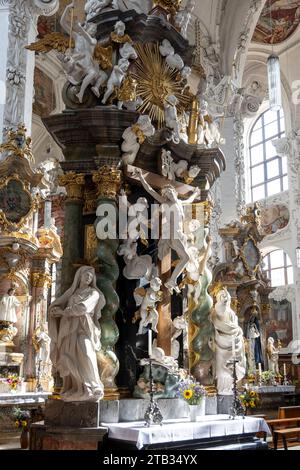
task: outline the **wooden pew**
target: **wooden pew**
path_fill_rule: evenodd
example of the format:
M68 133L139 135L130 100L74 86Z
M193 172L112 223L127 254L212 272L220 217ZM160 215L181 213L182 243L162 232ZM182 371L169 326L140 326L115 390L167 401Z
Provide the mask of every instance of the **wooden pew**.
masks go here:
M283 441L284 449L284 450L288 450L287 439L291 438L300 437L300 427L295 427L297 428L277 429L273 430L274 436L274 450L277 450L278 442L278 438L281 437Z
M278 414L278 419L283 418L281 419L291 418L295 418L299 417L300 419L300 406L289 406L287 407L279 407Z

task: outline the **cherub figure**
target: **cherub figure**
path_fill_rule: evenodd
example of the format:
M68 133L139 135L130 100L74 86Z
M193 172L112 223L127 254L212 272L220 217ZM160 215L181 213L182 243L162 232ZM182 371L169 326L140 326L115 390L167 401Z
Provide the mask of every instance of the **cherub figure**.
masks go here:
M138 332L137 334L139 335L143 334L143 328L147 328L147 325L151 323L151 328L154 332L158 332L157 327L159 315L156 306L157 302L162 301L162 293L160 289L163 282L157 277L153 277L150 282L150 286L146 289L140 288L135 289L134 294L135 301L137 306L140 306L139 314L140 320Z
M166 100L164 107L165 123L168 128L172 130L172 136L170 140L173 140L174 144L179 144L180 140L180 129L176 105L177 107L178 101L178 100L175 95L169 95Z
M105 104L111 95L112 95L116 88L119 90L124 79L130 65L129 61L126 59L121 58L123 59L120 59L117 65L115 65L109 79L108 78L107 88L104 96L101 103Z

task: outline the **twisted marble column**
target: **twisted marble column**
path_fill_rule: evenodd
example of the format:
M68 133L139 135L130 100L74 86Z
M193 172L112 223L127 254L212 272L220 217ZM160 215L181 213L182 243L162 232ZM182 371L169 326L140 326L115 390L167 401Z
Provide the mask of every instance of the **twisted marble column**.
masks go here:
M121 171L107 165L105 165L93 174L93 180L97 187L98 196L97 209L97 218L95 222L96 233L99 241L97 251L97 261L98 265L97 274L97 285L104 295L106 300L106 304L102 311L100 322L101 328L101 350L98 354L98 361L101 380L104 385L106 398L118 398L118 390L115 382L115 378L119 370L119 361L114 351L114 347L118 340L119 336L119 331L115 319L115 315L119 307L119 297L116 291L116 283L119 276L119 269L117 259L117 250L119 245L119 241L116 233L114 237L104 239L99 234L99 226L104 218L110 222L112 227L116 227L117 221L117 208L116 197L119 191L121 184Z

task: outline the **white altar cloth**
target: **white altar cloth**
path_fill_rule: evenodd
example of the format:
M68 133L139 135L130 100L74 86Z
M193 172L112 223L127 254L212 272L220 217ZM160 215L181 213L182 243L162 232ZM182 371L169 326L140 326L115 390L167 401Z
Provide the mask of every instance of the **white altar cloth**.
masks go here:
M100 424L108 428L108 438L117 439L134 443L138 449L142 449L146 445L169 442L186 441L192 440L226 436L231 436L252 433L265 432L271 436L270 429L263 418L247 417L238 417L234 420L230 420L228 415L208 415L210 416L199 417L197 422L191 422L187 419L171 420L164 421L162 426L154 425L150 427L146 427L143 422L109 423Z

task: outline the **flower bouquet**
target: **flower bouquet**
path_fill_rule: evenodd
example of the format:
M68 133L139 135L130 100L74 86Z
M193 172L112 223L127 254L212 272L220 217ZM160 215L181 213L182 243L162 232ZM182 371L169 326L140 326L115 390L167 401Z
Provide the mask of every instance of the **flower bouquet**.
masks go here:
M19 408L15 407L12 411L12 415L15 422L15 426L18 428L23 428L27 429L28 427L30 415L30 412L26 410L22 410Z
M192 379L187 379L179 382L177 390L177 397L184 399L190 407L190 417L192 421L196 421L197 414L201 415L205 415L205 398L207 393L204 387Z
M16 391L18 386L21 382L21 379L16 375L9 375L6 379L6 381L11 391Z
M258 406L260 399L259 401L259 396L257 392L253 390L249 389L250 390L245 390L245 392L239 396L242 404L246 411L246 415L249 409L253 409L252 410Z
M276 383L276 374L272 371L268 370L263 372L262 371L261 377L262 383L265 385L275 385Z

